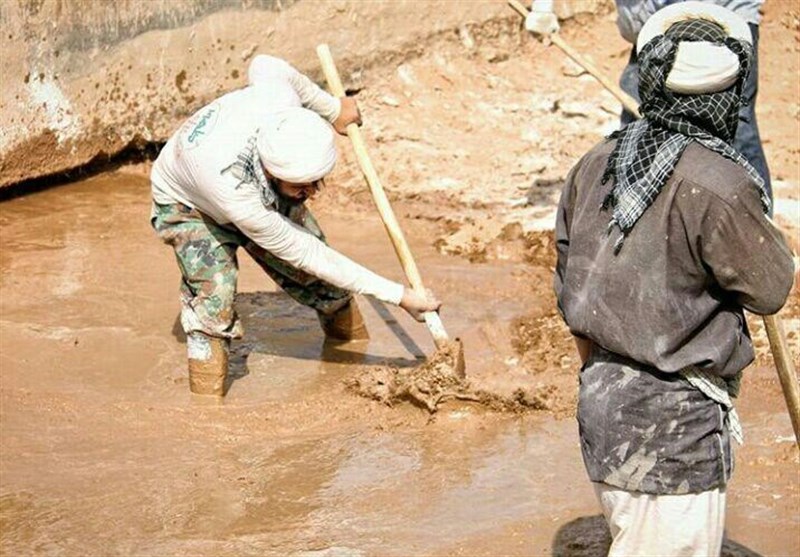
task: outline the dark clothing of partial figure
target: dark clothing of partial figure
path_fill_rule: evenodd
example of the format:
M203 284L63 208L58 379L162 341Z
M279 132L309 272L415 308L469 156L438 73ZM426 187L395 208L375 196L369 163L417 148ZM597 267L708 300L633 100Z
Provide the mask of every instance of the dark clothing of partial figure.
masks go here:
M793 283L794 269L791 254L782 236L765 215L757 188L744 167L694 142L688 145L669 179L626 238L623 249L614 254L619 230L608 231L609 211L601 208L612 185L600 183L616 140L606 140L591 151L570 171L561 197L556 224L557 262L555 286L559 309L573 334L590 340L597 346L582 370L578 415L584 457L591 479L628 490L657 494L697 493L725 485L733 467L724 408L694 388L678 373L693 367L729 380L753 361L754 353L742 308L761 314L774 313L783 306Z
M758 49L759 27L753 23L749 24L753 39L753 57L749 75L744 85L743 96L743 103L739 112L739 123L732 146L744 156L756 169L764 180L766 189L771 200L773 199L769 169L763 149L759 133L755 109L758 87ZM639 89L639 65L635 45L631 52L628 64L622 73L619 84L622 89L640 102ZM634 115L624 109L621 118L621 125L626 125L636 119Z

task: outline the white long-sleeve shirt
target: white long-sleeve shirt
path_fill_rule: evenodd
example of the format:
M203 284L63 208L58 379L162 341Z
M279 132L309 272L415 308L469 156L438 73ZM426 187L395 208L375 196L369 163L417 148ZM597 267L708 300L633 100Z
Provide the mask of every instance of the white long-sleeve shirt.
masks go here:
M355 293L366 294L396 305L400 303L403 293L402 285L379 276L334 250L308 232L262 202L260 187L253 184L244 184L231 172L222 172L235 162L259 128L259 123L268 113L287 107L304 107L314 111L331 123L337 118L341 109L340 101L324 91L285 61L267 55L258 55L249 67L249 86L225 95L202 108L186 121L168 141L154 164L151 176L153 200L160 204L181 203L198 210L221 224L231 223L262 248L291 265L336 286Z

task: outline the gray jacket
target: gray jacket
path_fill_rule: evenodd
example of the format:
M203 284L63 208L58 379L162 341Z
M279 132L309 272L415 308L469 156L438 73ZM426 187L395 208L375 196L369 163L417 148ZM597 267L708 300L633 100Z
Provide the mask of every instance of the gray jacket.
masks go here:
M603 141L579 161L569 174L560 200L556 227L558 260L554 287L561 312L573 334L590 339L607 350L670 374L693 365L723 377L731 377L751 363L754 353L742 308L758 314L777 313L786 301L794 280L794 261L781 233L763 213L756 188L744 168L695 143L690 143L662 191L630 232L620 252L614 256L613 249L617 234L606 234L610 213L600 207L612 183L601 184L601 178L615 141Z

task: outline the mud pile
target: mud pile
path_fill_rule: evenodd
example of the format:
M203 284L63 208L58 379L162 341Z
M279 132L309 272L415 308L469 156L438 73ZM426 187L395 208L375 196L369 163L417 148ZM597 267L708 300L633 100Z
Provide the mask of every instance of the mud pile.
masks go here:
M450 346L436 351L431 359L418 366L402 368L393 365L363 368L354 377L346 381L348 388L358 395L381 402L389 406L405 401L422 408L432 414L436 413L440 405L451 400L473 402L495 411L512 412L521 412L527 410L547 410L552 408L552 396L556 389L552 386L539 390L516 389L510 397L473 387L467 377L454 372L459 366L458 358L463 356L463 351L458 345L461 341L455 340Z

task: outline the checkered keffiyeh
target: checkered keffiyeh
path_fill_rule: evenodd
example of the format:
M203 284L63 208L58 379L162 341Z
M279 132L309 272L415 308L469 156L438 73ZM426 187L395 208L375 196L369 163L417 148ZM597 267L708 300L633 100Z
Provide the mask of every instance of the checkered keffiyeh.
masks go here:
M262 202L266 208L277 208L278 204L278 199L272 184L266 175L261 164L257 149L257 133L248 139L246 146L237 156L237 160L233 163L221 171L221 175L229 172L239 180L237 188L244 184L251 184L259 188L261 195Z
M722 28L714 22L697 19L674 24L665 33L646 44L639 54L640 72L641 120L632 123L611 135L618 142L608 160L602 183L614 177L614 186L604 200L603 209L613 208L609 232L616 226L622 233L615 245L615 253L619 252L627 235L641 216L655 199L670 176L689 142L695 141L744 167L758 188L765 213L769 211L770 203L762 178L752 165L730 145L736 132L743 87L752 61L752 49L749 44L726 36ZM739 57L740 69L736 84L725 90L709 94L685 95L672 92L665 87L680 41L707 41L726 46Z

